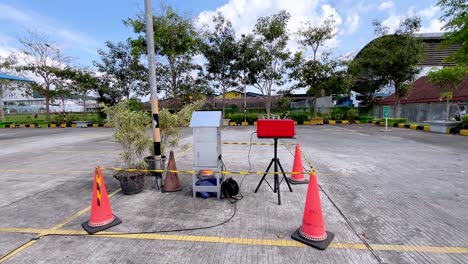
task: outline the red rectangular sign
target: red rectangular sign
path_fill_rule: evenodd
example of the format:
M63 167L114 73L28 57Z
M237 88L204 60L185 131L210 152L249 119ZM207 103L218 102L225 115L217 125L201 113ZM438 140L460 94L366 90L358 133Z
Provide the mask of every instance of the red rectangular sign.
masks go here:
M257 138L293 138L295 135L295 128L294 121L290 119L258 119L257 122Z

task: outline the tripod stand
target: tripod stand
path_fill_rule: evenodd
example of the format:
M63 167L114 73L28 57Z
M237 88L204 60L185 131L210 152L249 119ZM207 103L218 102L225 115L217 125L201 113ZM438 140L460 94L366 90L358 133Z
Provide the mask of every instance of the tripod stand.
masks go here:
M292 189L289 182L286 177L284 170L277 156L277 148L278 138L274 138L274 157L271 161L264 174L261 180L256 188L255 192L256 194L263 181L264 181L268 184L275 194L276 193L277 193L278 199L278 205L282 205L281 204L280 185L283 180L287 183L288 186L290 191L292 192ZM270 169L273 164L274 164L274 186L273 189L266 179L266 175L267 175ZM281 181L279 181L279 176L278 165L281 170L283 176L282 177Z

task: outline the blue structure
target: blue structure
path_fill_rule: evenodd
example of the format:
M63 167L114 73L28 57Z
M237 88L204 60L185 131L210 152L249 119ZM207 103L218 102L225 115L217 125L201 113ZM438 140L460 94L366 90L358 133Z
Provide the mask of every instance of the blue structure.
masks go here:
M12 81L29 82L34 82L34 81L24 78L16 76L3 73L0 73L0 80L8 80Z

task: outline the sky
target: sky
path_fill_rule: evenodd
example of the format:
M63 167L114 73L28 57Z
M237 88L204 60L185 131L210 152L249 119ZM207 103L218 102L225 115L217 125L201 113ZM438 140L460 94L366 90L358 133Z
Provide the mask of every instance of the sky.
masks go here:
M250 33L259 17L275 14L283 9L292 14L288 27L291 40L288 46L292 51L297 51L299 47L295 33L301 27L302 23L308 21L313 24L319 23L332 14L337 24L336 37L326 43L327 48L336 56L356 53L375 37L372 26L372 21L378 19L393 30L405 16L418 15L422 20L421 33L432 32L440 32L444 23L439 20L442 13L435 5L438 0L200 0L196 1L180 0L165 0L163 4L171 6L177 11L185 16L197 18L197 25L208 23L216 12L221 11L232 23L238 35ZM131 29L123 25L122 19L133 18L144 11L144 0L47 0L43 1L21 0L0 0L0 57L22 49L18 39L26 34L26 29L34 30L47 35L51 41L60 49L62 54L72 57L76 66L92 66L92 62L100 59L96 51L103 48L105 41L120 42L134 35ZM153 0L154 14L159 13L161 1ZM194 58L202 62L201 58Z

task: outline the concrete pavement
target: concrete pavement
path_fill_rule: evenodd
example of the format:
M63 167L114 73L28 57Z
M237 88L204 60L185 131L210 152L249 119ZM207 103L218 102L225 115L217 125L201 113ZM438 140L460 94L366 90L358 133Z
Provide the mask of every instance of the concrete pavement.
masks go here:
M277 206L275 194L264 183L257 194L253 192L261 177L257 175L231 175L240 183L244 199L235 206L224 200L191 198L191 175L179 174L184 190L178 193L161 193L155 189L154 178L148 177L143 193L131 196L120 194L117 180L112 178L113 171L103 171L114 212L124 222L106 232L136 233L209 226L223 222L236 213L228 223L214 228L191 231L156 234L127 234L116 236L79 236L47 236L28 242L35 236L48 233L69 234L84 234L80 224L88 219L94 167L99 165L107 167L120 167L117 156L120 146L111 139L112 129L97 128L79 129L0 129L1 178L4 184L0 186L0 256L27 242L23 248L7 256L6 263L89 263L93 262L132 263L361 263L468 263L468 162L468 139L459 136L435 134L399 128L385 134L379 131L380 127L365 125L330 126L297 126L297 139L283 140L279 148L279 157L286 171L291 170L295 143L299 143L306 159L317 169L323 210L327 230L334 232L336 237L329 249L320 251L299 244L288 238L301 224L307 185L295 185L292 192L288 191L285 184L281 184L282 206ZM249 170L249 145L224 144L223 158L228 170L237 171ZM264 171L273 155L273 145L252 145L250 153L250 171ZM222 132L223 142L249 142L255 127L225 127ZM192 149L175 150L177 169L188 170L193 162ZM183 132L180 146L191 143L191 129ZM254 142L272 143L274 141L253 137Z

